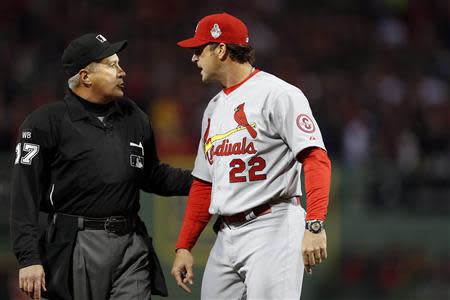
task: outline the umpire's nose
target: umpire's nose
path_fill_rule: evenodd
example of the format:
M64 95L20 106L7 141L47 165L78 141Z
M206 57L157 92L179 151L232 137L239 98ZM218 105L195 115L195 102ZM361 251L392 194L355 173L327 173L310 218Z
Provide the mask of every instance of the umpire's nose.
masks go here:
M118 73L117 73L119 78L125 77L126 75L126 73L121 66L118 65Z
M199 59L198 55L197 55L194 53L191 60L193 63L197 62Z

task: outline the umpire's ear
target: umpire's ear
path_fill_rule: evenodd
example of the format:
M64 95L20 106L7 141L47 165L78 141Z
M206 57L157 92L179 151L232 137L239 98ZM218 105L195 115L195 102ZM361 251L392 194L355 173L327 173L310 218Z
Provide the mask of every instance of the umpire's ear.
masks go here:
M86 87L90 87L92 84L91 76L92 74L93 73L86 69L81 69L78 74L79 76L79 78L80 84Z

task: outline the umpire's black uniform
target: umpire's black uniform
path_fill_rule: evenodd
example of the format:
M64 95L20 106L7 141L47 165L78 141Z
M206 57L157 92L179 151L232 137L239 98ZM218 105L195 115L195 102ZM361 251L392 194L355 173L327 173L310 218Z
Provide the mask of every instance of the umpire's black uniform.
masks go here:
M48 292L43 296L52 299L70 299L74 297L95 299L108 298L122 299L120 288L133 289L150 289L150 275L152 280L151 294L167 295L167 291L159 264L143 222L138 217L140 189L161 195L187 195L191 182L190 172L173 168L159 161L156 151L153 133L147 117L131 100L124 98L105 105L97 105L82 99L69 90L64 99L44 106L29 115L20 128L12 179L11 212L11 232L13 247L21 268L37 264L44 264ZM38 235L38 214L40 210L49 213L49 226L43 236ZM94 290L107 289L110 295L99 294Z

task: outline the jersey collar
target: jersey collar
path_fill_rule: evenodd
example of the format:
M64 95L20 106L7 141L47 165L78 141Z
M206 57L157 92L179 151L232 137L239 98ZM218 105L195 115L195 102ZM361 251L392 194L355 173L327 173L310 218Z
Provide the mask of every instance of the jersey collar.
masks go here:
M252 77L260 71L260 70L255 68L254 70L249 76L239 83L237 83L237 84L227 88L224 88L223 91L226 95L228 95L238 88L242 85Z
M76 121L88 118L90 118L90 114L88 112L83 106L77 98L81 98L72 91L73 90L68 89L65 96L64 101L67 103L68 107L68 112L70 117L72 121ZM122 109L120 105L119 106L118 101L115 101L115 103L111 110L110 114L114 114L116 113L120 115L124 114Z

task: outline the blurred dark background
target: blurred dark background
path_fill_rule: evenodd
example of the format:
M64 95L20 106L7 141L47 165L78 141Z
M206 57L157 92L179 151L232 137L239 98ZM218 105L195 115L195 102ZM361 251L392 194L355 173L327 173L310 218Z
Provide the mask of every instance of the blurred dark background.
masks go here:
M60 62L62 51L71 39L87 32L99 32L111 41L127 39L130 46L119 55L126 74L126 93L152 118L161 159L180 166L192 167L200 134L201 115L210 98L221 89L219 85L201 85L199 71L190 61L192 52L176 47L176 42L192 35L199 19L208 14L226 11L243 19L249 27L251 44L256 48L256 67L273 74L301 88L309 100L333 162L333 183L328 223L329 260L304 279L303 299L426 299L437 300L450 298L450 0L324 0L296 1L292 0L206 1L167 0L163 1L99 1L2 0L0 6L0 167L0 299L23 299L17 288L17 264L10 250L8 213L10 172L18 127L27 115L39 106L62 98L66 85ZM172 299L197 299L205 259L214 239L212 232L207 230L195 250L197 269L195 293L189 297L178 290L169 275L175 242L184 208L184 198L164 199L143 193L142 216L152 231L166 272Z

